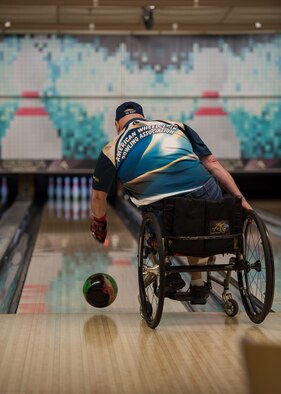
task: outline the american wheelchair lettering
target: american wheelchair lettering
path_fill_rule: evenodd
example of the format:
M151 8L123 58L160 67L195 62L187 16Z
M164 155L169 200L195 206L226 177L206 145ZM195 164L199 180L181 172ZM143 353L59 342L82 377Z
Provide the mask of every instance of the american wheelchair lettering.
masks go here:
M119 143L116 156L117 163L118 163L122 160L124 160L129 152L135 144L139 141L139 137L137 135L135 131L123 138L123 140Z

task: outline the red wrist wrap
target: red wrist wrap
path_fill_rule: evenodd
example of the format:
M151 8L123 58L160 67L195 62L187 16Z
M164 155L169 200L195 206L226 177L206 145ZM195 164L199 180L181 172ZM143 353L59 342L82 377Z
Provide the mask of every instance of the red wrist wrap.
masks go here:
M106 222L106 213L105 215L99 218L97 218L97 217L93 215L93 219L94 221L102 223Z

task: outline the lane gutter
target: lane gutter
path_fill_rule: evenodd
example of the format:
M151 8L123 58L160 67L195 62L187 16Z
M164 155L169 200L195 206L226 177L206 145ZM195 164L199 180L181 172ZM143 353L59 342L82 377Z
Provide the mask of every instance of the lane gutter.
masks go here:
M0 275L3 283L2 294L0 306L0 313L6 313L11 314L16 313L26 276L35 244L41 220L43 205L33 202L28 208L21 221L4 253L0 259Z

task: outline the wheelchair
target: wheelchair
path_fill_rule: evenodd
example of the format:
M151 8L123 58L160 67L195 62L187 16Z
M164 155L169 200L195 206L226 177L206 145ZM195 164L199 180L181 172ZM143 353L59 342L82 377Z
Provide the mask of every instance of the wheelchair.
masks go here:
M233 318L238 312L238 302L233 299L229 288L232 283L232 271L236 271L238 285L243 305L248 316L254 323L258 324L262 322L271 310L274 293L274 260L269 237L265 224L254 210L243 210L241 198L226 195L222 201L198 200L179 197L170 197L163 200L163 207L160 220L153 210L153 204L145 209L141 226L138 245L138 275L140 310L142 316L150 328L156 328L160 322L163 311L165 296L165 277L172 272L206 272L207 285L211 292L213 281L222 286L222 300L225 313ZM205 264L189 265L182 262L178 256L196 256L201 258L220 255L225 263L214 263L214 259L210 259ZM180 301L191 301L186 291L178 291L170 298Z

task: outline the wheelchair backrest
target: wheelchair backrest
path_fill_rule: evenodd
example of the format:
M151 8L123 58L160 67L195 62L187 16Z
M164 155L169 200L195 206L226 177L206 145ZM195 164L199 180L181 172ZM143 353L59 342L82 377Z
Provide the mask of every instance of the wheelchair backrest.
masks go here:
M167 239L167 244L170 248L172 253L182 253L202 257L222 253L231 253L242 250L243 214L241 198L229 196L225 196L222 201L202 200L180 197L174 197L166 199L164 206L163 234ZM189 238L188 240L182 238Z

